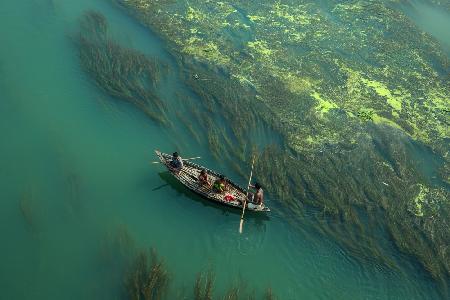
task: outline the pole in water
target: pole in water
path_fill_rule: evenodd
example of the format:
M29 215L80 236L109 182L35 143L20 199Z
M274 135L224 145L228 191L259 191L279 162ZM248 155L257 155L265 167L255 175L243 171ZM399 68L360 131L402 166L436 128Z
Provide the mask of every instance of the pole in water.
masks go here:
M245 200L243 206L240 223L239 229L239 233L242 234L243 230L243 224L244 220L245 208L246 206L249 193L249 189L251 181L253 169L254 163L254 156L252 159L251 173L250 174L249 181L247 187L246 199Z

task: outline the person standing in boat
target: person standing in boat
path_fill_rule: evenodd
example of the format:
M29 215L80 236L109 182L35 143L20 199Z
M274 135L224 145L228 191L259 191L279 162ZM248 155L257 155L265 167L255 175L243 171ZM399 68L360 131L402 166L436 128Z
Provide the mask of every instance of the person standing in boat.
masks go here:
M172 159L169 164L169 168L172 169L170 170L176 173L180 172L184 165L183 162L182 158L179 156L178 152L174 152L172 156Z
M247 205L251 208L254 208L251 206L262 206L264 201L264 195L263 190L260 184L258 183L253 184L255 185L250 185L250 187L255 189L255 191L253 194L249 194L249 199L250 203Z

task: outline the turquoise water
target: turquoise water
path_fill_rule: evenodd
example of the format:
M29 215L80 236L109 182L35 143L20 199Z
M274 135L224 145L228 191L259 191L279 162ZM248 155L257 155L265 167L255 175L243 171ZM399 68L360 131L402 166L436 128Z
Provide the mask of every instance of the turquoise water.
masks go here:
M405 12L409 15L412 21L424 31L430 33L433 37L437 39L446 50L448 55L450 56L450 31L447 29L450 28L450 13L439 8L431 4L418 1L411 1L410 5L404 8Z
M280 299L437 299L441 296L436 285L411 259L393 251L393 255L401 262L399 270L390 270L374 261L356 261L349 253L305 227L301 231L290 226L277 212L277 206L268 198L267 202L273 211L268 217L251 215L245 221L243 235L238 235L239 212L209 204L177 184L160 165L148 164L155 158L153 150L157 148L167 152L177 149L186 157L201 155L199 163L229 174L245 186L245 182L219 161L212 158L204 145L193 142L175 118L173 127L164 129L150 121L132 106L105 96L81 69L74 37L77 33L80 18L86 10L95 9L107 16L114 37L128 46L164 61L174 70L161 92L172 109L176 109L176 90L184 88L174 74L180 71L168 52L164 42L106 1L43 1L22 1L2 0L0 4L0 128L1 135L0 160L0 228L1 242L0 299L120 299L123 280L113 259L108 259L108 239L118 232L127 232L140 248L154 247L165 260L172 275L174 289L191 288L198 272L211 266L216 270L218 292L239 281L246 281L249 287L261 290L270 285Z

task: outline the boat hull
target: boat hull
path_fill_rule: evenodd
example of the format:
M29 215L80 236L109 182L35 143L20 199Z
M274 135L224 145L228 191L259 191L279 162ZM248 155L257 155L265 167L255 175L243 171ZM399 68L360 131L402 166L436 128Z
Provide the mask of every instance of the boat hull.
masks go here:
M242 209L242 205L245 201L246 197L246 189L227 179L228 185L228 190L224 193L218 193L206 185L203 185L198 182L198 176L201 170L205 169L208 175L208 180L212 183L219 178L221 174L189 161L184 161L184 167L178 172L173 172L169 166L172 156L168 154L155 150L156 154L160 160L168 169L176 179L193 192L198 194L211 201L231 207ZM258 212L270 212L269 208L263 205L256 205L252 206L247 206L246 210Z

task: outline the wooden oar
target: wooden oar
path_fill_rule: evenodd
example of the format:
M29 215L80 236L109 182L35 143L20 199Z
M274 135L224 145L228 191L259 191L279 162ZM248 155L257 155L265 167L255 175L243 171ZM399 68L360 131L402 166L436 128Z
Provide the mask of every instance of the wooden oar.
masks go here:
M188 160L192 160L202 158L200 157L194 157L190 158L182 159L183 161ZM163 163L160 161L152 161L154 162L149 162L152 164Z
M252 161L251 171L247 188L246 198L244 202L241 216L239 229L239 233L242 233L243 228L243 224L245 211L247 201L249 194L249 189L251 181L253 169L254 162L254 158L253 156Z

